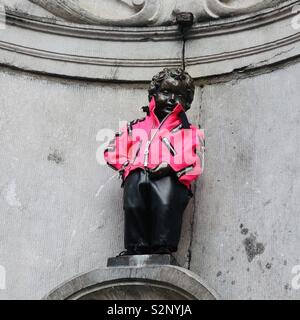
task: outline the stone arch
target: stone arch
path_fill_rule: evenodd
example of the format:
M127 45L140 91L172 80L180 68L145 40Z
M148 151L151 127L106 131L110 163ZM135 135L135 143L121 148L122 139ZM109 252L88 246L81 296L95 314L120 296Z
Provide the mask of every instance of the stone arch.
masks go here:
M42 299L47 300L143 300L150 300L154 299L165 300L212 300L217 299L217 295L210 289L199 276L189 270L180 267L169 265L164 266L128 267L113 267L97 269L74 278L64 283L52 291Z

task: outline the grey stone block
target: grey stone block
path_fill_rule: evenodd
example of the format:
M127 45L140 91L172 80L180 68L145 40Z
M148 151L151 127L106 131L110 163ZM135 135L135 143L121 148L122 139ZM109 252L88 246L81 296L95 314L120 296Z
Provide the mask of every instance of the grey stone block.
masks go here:
M149 255L127 255L115 257L108 258L107 265L107 267L119 267L134 266L138 267L150 265L178 265L175 258L172 255L168 254L153 254Z

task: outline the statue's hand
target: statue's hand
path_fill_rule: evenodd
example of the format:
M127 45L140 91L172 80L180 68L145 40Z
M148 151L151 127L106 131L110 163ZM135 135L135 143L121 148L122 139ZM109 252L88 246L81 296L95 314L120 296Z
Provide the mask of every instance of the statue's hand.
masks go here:
M156 178L161 178L171 174L172 170L172 169L167 162L163 162L155 168L150 170L151 174L152 175Z

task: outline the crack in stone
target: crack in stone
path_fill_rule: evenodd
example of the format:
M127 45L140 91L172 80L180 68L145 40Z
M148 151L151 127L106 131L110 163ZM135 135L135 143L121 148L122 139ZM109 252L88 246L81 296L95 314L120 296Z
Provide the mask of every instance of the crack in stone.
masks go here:
M194 82L198 86L219 84L246 79L249 79L258 76L271 73L275 71L283 69L296 64L300 62L300 54L287 58L280 61L271 63L266 66L252 65L248 65L240 68L234 69L227 73L213 75L201 78L200 78ZM284 52L276 54L279 55Z
M190 241L187 256L187 268L190 270L191 265L192 253L193 235L194 231L194 227L196 211L196 195L198 183L198 181L196 181L194 185L194 189L193 190L194 194L193 201L193 210L192 214L190 228L191 226L190 237ZM204 90L201 86L200 91L200 103L197 114L196 124L199 125L200 123L201 115L202 103Z

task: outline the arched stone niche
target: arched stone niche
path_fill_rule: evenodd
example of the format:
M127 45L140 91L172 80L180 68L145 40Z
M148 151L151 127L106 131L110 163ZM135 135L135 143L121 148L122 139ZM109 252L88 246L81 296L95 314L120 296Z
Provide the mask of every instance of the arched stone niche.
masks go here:
M186 269L176 266L167 265L163 266L124 267L114 267L102 268L86 273L66 282L51 292L42 299L46 300L156 300L215 300L217 296L204 282L198 275Z

